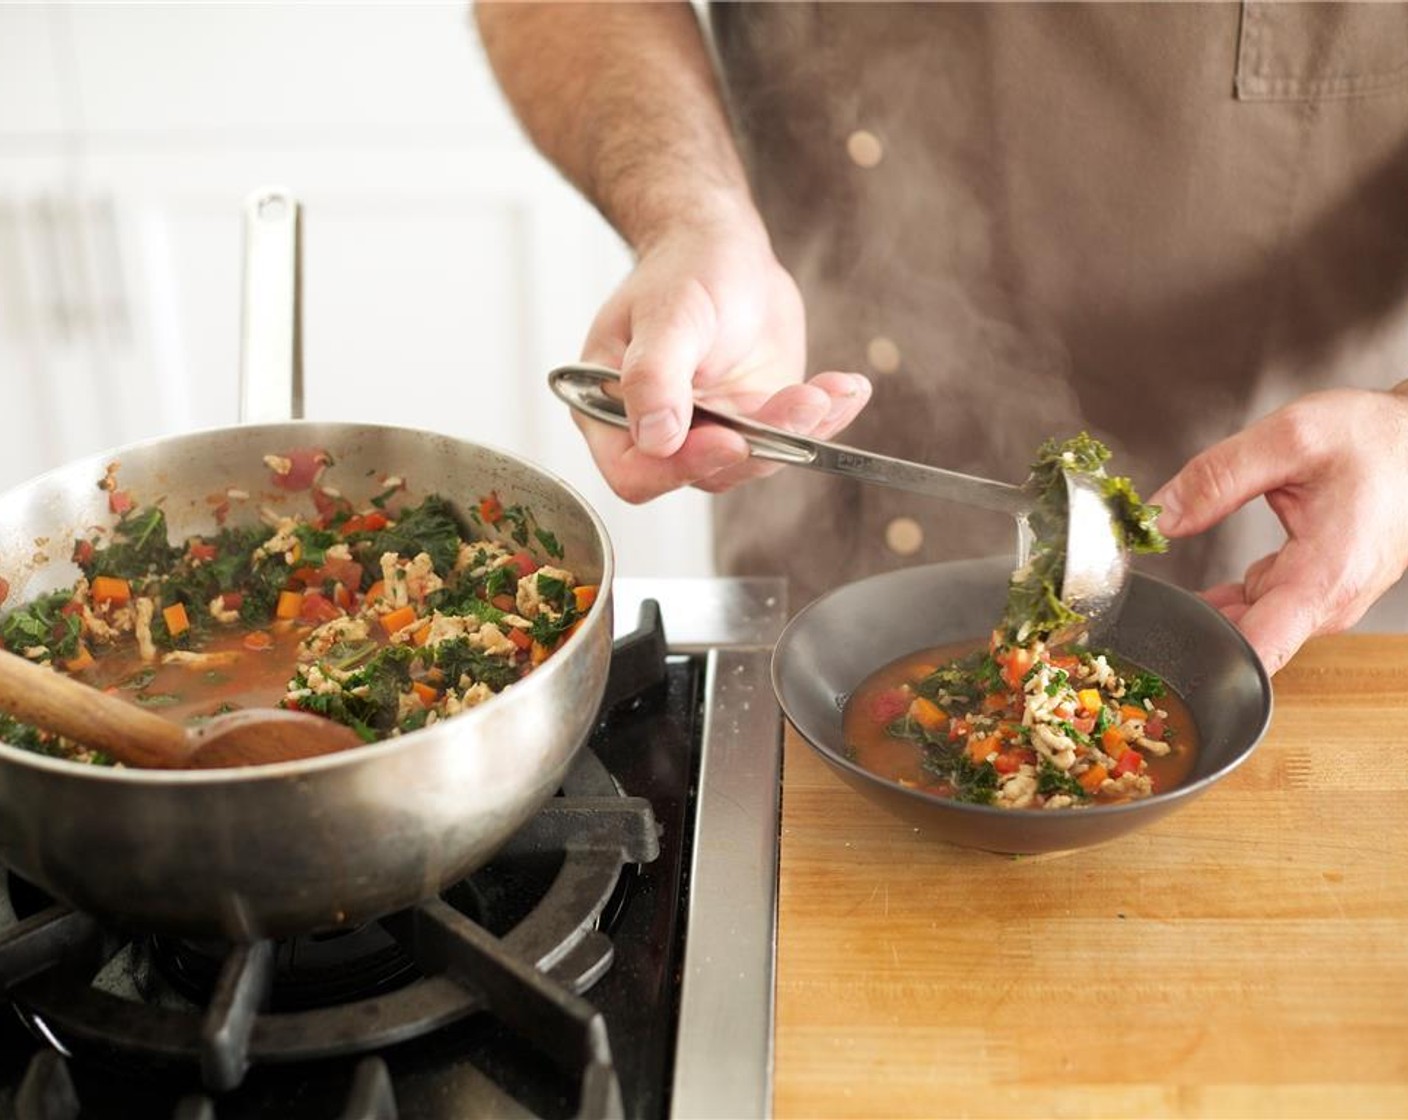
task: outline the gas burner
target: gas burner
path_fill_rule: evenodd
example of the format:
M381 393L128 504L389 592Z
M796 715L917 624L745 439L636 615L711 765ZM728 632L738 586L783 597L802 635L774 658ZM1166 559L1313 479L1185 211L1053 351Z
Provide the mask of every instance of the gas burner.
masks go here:
M476 877L436 898L341 936L220 947L137 937L108 954L111 937L83 916L56 905L22 921L0 944L0 977L22 977L48 962L59 963L11 986L12 999L34 1028L69 1052L116 1053L155 1064L198 1063L205 1087L223 1091L237 1087L251 1065L285 1063L372 1051L428 1033L484 1009L507 1021L557 1010L586 1030L596 1014L575 998L606 971L613 952L608 936L596 928L599 916L621 884L624 865L652 861L659 851L650 803L621 795L595 755L583 753L555 799ZM541 873L545 860L557 868L542 884L538 903L498 939L463 910L481 906L500 869L526 865ZM124 978L146 999L138 1003L119 984ZM94 983L96 961L109 976L105 984ZM337 964L351 965L350 973L338 975Z

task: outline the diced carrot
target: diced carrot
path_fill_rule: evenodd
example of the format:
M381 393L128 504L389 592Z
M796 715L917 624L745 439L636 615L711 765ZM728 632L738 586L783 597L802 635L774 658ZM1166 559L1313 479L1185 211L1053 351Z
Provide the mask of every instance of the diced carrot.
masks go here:
M422 647L429 641L432 626L431 622L427 621L412 633L412 641L415 646Z
M543 663L551 655L551 650L535 640L531 642L530 653L530 664L535 667Z
M277 619L296 619L301 612L304 596L302 592L287 590L280 592L275 613Z
M595 585L576 586L573 591L576 607L578 611L584 612L590 609L597 599L599 587Z
M533 643L533 638L525 631L516 627L508 627L505 633L510 641L521 650L530 650Z
M490 525L496 525L503 517L503 507L495 492L491 492L488 496L481 499L478 508L480 517L483 522Z
M77 651L74 657L69 659L65 662L65 668L70 672L79 672L92 666L96 661L85 644L79 643Z
M209 562L215 560L218 554L218 546L197 539L190 542L188 549L189 554L194 561Z
M1009 700L1009 694L998 692L985 694L982 701L982 710L987 713L997 712L1007 707Z
M120 578L105 576L96 576L92 582L91 589L91 596L94 602L111 602L123 605L131 600L131 589L129 581Z
M425 707L431 707L436 703L439 697L437 690L429 685L416 680L411 686L413 691Z
M163 615L168 631L173 638L189 630L190 625L186 609L183 603L177 602L163 608Z
M1104 766L1097 763L1089 768L1076 779L1084 790L1089 793L1096 792L1109 775Z
M246 649L256 652L266 651L272 648L274 644L273 638L267 631L255 630L245 635L242 644Z
M1001 744L997 735L987 735L970 739L966 749L970 759L975 763L981 763L985 761L989 754L999 751Z
M388 635L393 635L416 620L415 607L408 605L389 612L381 616L381 624Z
M1111 758L1118 759L1128 748L1125 738L1117 727L1112 726L1104 729L1101 734L1101 747Z
M3 604L9 593L10 585L8 581L1 577L0 578L0 604Z
M1103 704L1099 689L1079 689L1077 696L1082 709L1091 714L1097 714L1101 709Z
M383 580L376 580L367 590L364 601L367 605L383 597L385 590L385 585Z
M930 699L921 696L915 697L909 706L908 713L924 730L936 733L944 726L948 719L948 714Z
M1122 721L1137 720L1146 720L1150 713L1144 708L1140 706L1126 704L1120 706L1120 716Z

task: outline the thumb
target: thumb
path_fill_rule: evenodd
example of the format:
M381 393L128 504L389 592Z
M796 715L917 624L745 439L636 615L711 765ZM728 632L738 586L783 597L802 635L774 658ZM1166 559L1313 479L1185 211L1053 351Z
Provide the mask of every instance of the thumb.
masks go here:
M691 420L694 375L714 344L716 319L706 296L701 298L707 310L685 306L684 301L664 301L633 316L630 340L622 359L622 390L632 437L637 449L648 456L663 458L677 452L688 434Z
M1163 507L1157 528L1170 537L1181 537L1198 533L1220 522L1252 500L1291 482L1291 461L1269 452L1258 431L1258 424L1217 444L1196 456L1148 499L1151 504Z

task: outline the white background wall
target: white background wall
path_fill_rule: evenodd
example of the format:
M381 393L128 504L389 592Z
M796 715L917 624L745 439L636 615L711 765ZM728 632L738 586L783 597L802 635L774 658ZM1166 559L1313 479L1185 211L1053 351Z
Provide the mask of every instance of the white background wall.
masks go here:
M628 267L628 255L605 223L529 148L494 85L464 2L354 4L3 4L0 15L0 488L79 456L146 437L237 422L242 201L253 188L286 185L304 204L304 358L309 418L384 422L434 429L516 451L576 485L607 521L624 575L703 575L709 572L706 499L688 491L639 508L622 503L602 484L566 411L544 386L547 369L575 358L593 313Z

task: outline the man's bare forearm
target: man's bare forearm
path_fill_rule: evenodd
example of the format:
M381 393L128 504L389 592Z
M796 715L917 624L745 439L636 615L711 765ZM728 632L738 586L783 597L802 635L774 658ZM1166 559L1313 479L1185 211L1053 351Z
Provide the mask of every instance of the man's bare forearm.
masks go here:
M531 139L596 206L631 245L640 251L678 223L725 224L761 232L702 35L692 8L686 3L599 4L524 4L479 2L474 10L481 37L497 78Z

